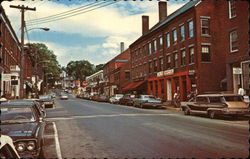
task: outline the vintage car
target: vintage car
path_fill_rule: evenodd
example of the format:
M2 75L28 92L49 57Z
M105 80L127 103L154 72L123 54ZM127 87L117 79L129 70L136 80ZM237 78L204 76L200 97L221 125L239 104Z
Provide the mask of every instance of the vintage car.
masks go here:
M127 94L125 95L121 98L119 100L119 104L132 106L134 103L134 101L133 101L135 97L135 95Z
M105 95L99 95L97 101L100 102L108 102L109 101L109 97Z
M13 140L8 136L0 134L0 158L3 159L11 159L11 158L15 159L19 159L20 157L17 152L13 143Z
M162 108L163 104L161 100L157 99L152 95L140 95L136 97L133 101L133 106L142 108L147 107L158 108Z
M60 98L62 100L67 100L68 99L68 95L63 93L61 93Z
M119 99L123 97L123 94L116 94L114 95L109 98L109 102L113 104L120 102L119 101Z
M21 158L36 158L41 156L43 152L44 138L44 130L45 126L44 117L43 113L40 110L37 105L34 104L34 102L13 102L9 101L7 102L3 102L0 104L1 116L0 115L1 123L1 134L7 135L11 137L14 143L15 147Z
M55 104L55 102L51 95L40 95L39 98L39 100L43 102L45 106L45 108L53 108Z
M229 115L234 116L245 115L249 114L249 109L247 103L243 101L243 96L235 94L200 94L202 95L198 95L193 99L188 102L181 102L181 107L184 112L185 115L189 115L193 113L207 114L212 119L219 115Z

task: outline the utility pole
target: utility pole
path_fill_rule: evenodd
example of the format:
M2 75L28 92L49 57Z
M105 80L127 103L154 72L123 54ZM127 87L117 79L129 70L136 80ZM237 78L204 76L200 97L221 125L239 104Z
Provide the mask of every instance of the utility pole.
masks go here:
M26 8L23 4L22 6L18 5L19 6L10 5L10 8L20 9L21 11L21 59L20 76L20 98L24 98L24 57L25 59L24 52L24 29L25 25L24 12L27 10L36 11L36 8L29 8L27 5Z

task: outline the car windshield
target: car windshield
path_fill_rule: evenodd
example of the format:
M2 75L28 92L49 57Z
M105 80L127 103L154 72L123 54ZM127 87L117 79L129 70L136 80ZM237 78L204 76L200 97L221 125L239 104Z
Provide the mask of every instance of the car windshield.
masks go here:
M39 99L49 99L51 97L49 96L45 95L43 96L39 96Z
M242 96L224 96L225 100L226 101L230 102L231 101L238 101L242 102L243 100Z
M6 123L11 122L15 123L16 122L30 122L35 121L35 116L33 112L31 107L2 107L0 108L1 112L1 115L0 120L1 118L1 123Z
M116 97L123 97L123 95L121 94L117 94Z
M145 95L144 98L153 99L157 99L153 96L151 95Z

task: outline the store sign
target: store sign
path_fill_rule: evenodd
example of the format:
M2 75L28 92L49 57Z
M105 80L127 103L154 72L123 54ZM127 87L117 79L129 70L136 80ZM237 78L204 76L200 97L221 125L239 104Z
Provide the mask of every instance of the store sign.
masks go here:
M240 68L233 68L233 74L242 74L242 69Z
M2 81L11 81L11 75L13 74L2 74Z
M195 74L195 70L189 70L188 73L188 75L194 75Z
M165 70L163 74L165 75L163 76L167 76L175 74L174 73L174 69L168 69L170 70Z
M82 84L83 87L85 87L89 85L89 82L87 81L83 81Z
M162 70L161 72L159 72L157 73L157 77L162 77L164 73Z

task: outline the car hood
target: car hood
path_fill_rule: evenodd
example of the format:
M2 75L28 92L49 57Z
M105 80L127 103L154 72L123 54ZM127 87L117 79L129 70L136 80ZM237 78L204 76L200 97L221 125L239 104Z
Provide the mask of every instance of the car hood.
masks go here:
M34 122L30 123L28 123L14 124L15 123L9 124L3 124L2 122L1 127L1 132L2 134L10 136L14 138L23 137L30 137L35 135L37 130L39 126L39 124Z
M247 103L243 102L235 101L231 102L226 102L227 106L228 104L229 109L230 107L235 108L248 108L248 107Z

